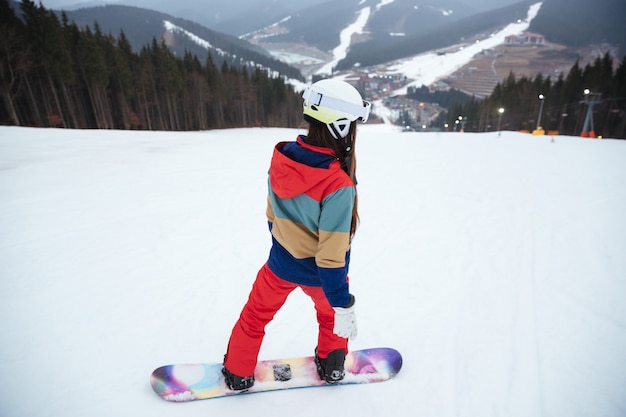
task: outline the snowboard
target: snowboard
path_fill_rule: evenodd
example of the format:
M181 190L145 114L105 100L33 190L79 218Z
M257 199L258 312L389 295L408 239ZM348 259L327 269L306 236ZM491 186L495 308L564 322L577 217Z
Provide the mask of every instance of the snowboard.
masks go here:
M159 367L152 373L150 382L153 390L166 401L182 402L272 391L290 389L379 382L386 381L394 377L402 368L402 358L399 352L390 348L373 348L371 349L352 351L346 357L344 368L346 372L343 380L335 384L330 384L319 379L313 356L284 359L258 361L255 371L255 384L247 391L233 391L228 388L221 373L222 363L173 364Z

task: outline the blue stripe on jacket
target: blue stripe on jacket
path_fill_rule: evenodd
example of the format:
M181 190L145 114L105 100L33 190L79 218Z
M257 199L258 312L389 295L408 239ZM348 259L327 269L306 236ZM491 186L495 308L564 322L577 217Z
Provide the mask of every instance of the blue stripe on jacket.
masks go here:
M301 259L294 258L276 239L272 238L272 245L268 262L269 268L279 277L288 281L301 285L322 287L327 298L331 306L336 307L342 307L348 305L350 301L350 297L348 289L349 285L346 279L348 273L350 257L350 250L346 254L346 259L345 266L341 268L322 268L317 266L314 257Z
M296 142L290 142L281 148L281 152L286 156L291 159L307 165L311 167L322 168L328 168L333 161L337 160L334 156L313 151L302 147Z

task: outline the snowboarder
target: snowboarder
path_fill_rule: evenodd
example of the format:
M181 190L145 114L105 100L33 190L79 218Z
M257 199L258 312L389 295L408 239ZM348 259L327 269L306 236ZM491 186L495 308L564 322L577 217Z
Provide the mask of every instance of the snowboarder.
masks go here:
M299 135L296 141L278 143L274 150L269 172L267 216L272 238L272 245L268 260L259 271L246 304L232 331L222 369L227 384L231 390L246 390L254 385L254 371L266 327L294 289L300 288L313 300L319 326L318 344L315 350L315 361L320 378L330 383L341 381L344 376L344 363L348 348L348 339L356 337L355 297L349 292L348 273L351 240L354 235L358 221L355 169L356 120L367 121L370 106L353 86L343 81L325 79L308 86L303 93L303 115L308 124L308 135Z

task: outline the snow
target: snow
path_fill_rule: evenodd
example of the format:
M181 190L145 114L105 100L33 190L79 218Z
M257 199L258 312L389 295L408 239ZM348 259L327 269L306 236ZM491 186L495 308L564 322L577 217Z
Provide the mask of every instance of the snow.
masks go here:
M332 50L332 60L328 62L315 72L317 74L323 74L328 75L333 73L333 69L340 61L346 57L352 41L352 36L358 34L362 34L372 13L369 6L362 8L358 13L355 21L340 32L340 44ZM374 8L374 12L378 11L383 7L393 3L396 0L381 0ZM360 1L359 6L363 4L365 1Z
M270 51L271 55L275 58L289 64L303 64L307 65L320 64L324 62L321 59L305 55L288 52L284 51L285 50L279 51L273 50L275 51Z
M332 52L333 59L322 67L315 73L319 74L332 74L333 70L337 63L346 57L353 35L362 33L371 13L370 7L365 7L358 12L357 20L340 32L340 43Z
M402 74L412 81L393 93L399 95L405 95L408 87L414 86L431 85L440 79L452 74L471 61L473 57L485 50L493 48L504 43L507 36L514 34L520 34L527 30L531 22L537 15L543 2L536 2L529 7L526 19L511 23L500 30L478 41L461 45L451 45L448 49L457 49L453 51L449 51L444 55L440 55L433 51L425 53L406 59L402 59L389 64L385 70L377 69L380 74ZM364 7L360 12L355 22L344 29L340 35L340 43L332 52L333 59L318 70L316 74L331 74L338 62L345 58L350 47L353 35L363 33L371 14L369 7ZM376 10L392 2L391 1L382 0L375 8ZM400 36L401 34L391 34Z
M280 20L265 27L261 29L251 32L249 32L239 36L239 38L243 39L247 39L253 37L257 37L262 38L266 37L268 38L274 36L274 34L261 35L261 33L265 32L269 29L279 27L283 23L289 21L293 16L289 15Z
M193 42L201 47L206 49L209 51L213 50L222 56L229 54L220 48L215 47L209 42L193 33L186 30L164 19L163 23L164 27L167 32L180 34L186 37Z
M0 363L3 386L0 396L0 416L137 416L280 415L317 416L326 409L338 415L373 416L621 416L626 409L624 353L626 349L626 168L626 141L539 137L518 133L402 133L387 125L361 126L358 146L361 225L353 245L351 287L358 300L359 338L350 343L353 349L390 345L404 355L404 368L394 380L378 384L280 392L182 404L167 403L156 396L148 385L151 371L162 364L221 361L229 335L257 271L267 257L270 242L265 218L266 174L274 143L295 138L297 129L240 129L198 132L99 131L0 127ZM269 327L260 357L265 359L310 355L316 343L316 327L312 304L300 291L294 293Z
M391 4L395 2L395 0L382 0L375 6L375 10L378 11L383 7L387 5Z
M164 19L163 23L166 31L173 33L181 33L200 46L208 50L214 48L209 42L190 32Z
M508 25L502 29L486 38L470 44L459 46L456 51L440 55L433 51L416 56L410 59L401 60L389 67L387 73L392 74L402 74L413 81L394 93L400 95L406 94L408 87L413 86L419 87L423 85L428 86L440 79L453 73L471 61L473 57L484 50L488 50L504 43L507 36L514 34L520 34L527 30L531 22L537 15L543 3L539 2L529 7L526 19Z

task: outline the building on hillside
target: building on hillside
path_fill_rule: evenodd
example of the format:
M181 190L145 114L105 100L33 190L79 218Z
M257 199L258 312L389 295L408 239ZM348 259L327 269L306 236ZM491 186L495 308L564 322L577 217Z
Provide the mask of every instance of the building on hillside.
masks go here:
M509 46L521 45L525 46L530 45L545 45L545 38L543 35L527 32L524 33L519 35L510 35L505 38L505 44Z
M393 91L403 86L406 82L406 76L399 74L386 75L378 74L358 74L358 79L355 84L347 80L345 80L356 86L356 88L367 96L369 100L372 100L390 95Z

